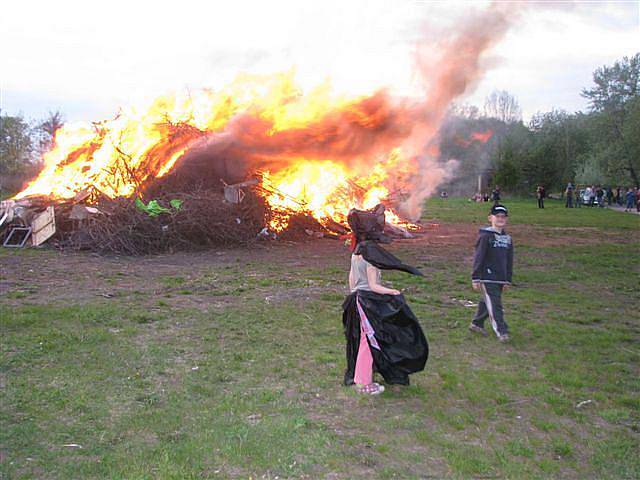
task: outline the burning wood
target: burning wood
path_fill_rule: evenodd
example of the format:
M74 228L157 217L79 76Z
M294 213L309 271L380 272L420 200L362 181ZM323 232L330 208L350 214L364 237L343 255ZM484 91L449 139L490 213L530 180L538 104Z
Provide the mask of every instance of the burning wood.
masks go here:
M78 203L90 205L108 213L118 199L140 197L151 199L157 197L157 191L191 193L199 184L202 190L209 190L221 180L225 182L224 195L227 202L241 205L248 188L262 199L268 213L264 219L269 230L279 235L284 234L294 216L311 216L320 226L319 230L345 232L347 212L352 208L368 209L385 200L390 207L388 221L400 227L407 226L393 209L408 197L394 195L400 190L408 191L419 174L415 158L409 157L398 146L411 135L411 125L421 113L414 106L395 102L382 91L372 96L353 100L331 97L324 88L306 97L300 96L287 75L246 79L219 93L205 92L183 99L176 97L159 98L146 112L124 111L112 120L86 125L64 126L56 135L55 147L44 157L45 167L37 179L16 196L17 200L42 196L58 204Z
M222 187L216 190L194 187L189 188L190 192L172 190L173 183L178 182L173 175L147 186L146 190L140 186L136 187L134 196L112 198L93 185L67 198L54 198L44 195L35 195L5 202L0 210L7 224L19 228L35 228L31 244L36 246L53 236L52 243L59 248L90 249L98 252L136 255L208 247L214 245L247 245L260 238L299 240L307 238L338 238L349 232L344 222L349 205L366 203L370 190L351 179L328 191L332 199L291 183L289 175L274 179L266 172L257 172L258 177L232 185L222 182ZM388 226L387 233L398 238L411 238L411 234L401 220L392 212L387 212L392 222ZM50 219L45 230L35 220L46 213ZM147 205L140 201L138 195L154 199ZM118 167L131 172L125 161Z
M54 148L44 156L44 170L14 200L42 197L55 206L58 233L68 232L68 222L83 222L87 237L100 244L99 250L115 244L114 251L145 251L140 245L149 244L151 251L183 245L187 241L183 234L166 233L176 221L193 233L190 243L247 239L230 228L236 218L246 226L242 212L250 206L265 213L258 222L252 214L246 218L257 223L252 237L265 226L279 236L290 232L299 218L312 218L317 225L306 230L344 231L350 208L369 209L381 202L387 204L386 221L404 236L416 227L404 219L418 219L424 201L450 173L449 166L437 162L436 136L451 102L476 83L482 72L482 55L509 29L509 9L494 2L490 8L471 17L450 36L439 41L435 51L430 44L419 45L416 52L424 93L415 97L393 97L388 88L351 98L332 94L325 84L305 94L294 82L293 73L266 76L242 75L220 91L205 90L162 96L144 109L125 108L112 120L83 124L66 124L56 133ZM163 214L168 223L147 224L153 221L135 208L134 197L167 202L169 192L185 198L183 210ZM218 189L221 179L232 185L255 176L259 182L248 190L233 188L227 192L227 204ZM79 202L105 213L75 220L68 219L71 208ZM166 241L168 235L175 235L176 241ZM485 141L485 133L473 140ZM114 241L99 240L100 234ZM218 218L225 219L213 230ZM218 233L223 227L231 233Z
M103 253L114 253L134 255L169 252L177 250L202 248L218 245L247 245L261 238L295 240L310 238L339 238L350 231L342 223L326 216L320 222L306 203L295 203L295 209L287 206L273 208L267 198L276 195L290 202L297 202L291 197L256 178L234 185L226 185L218 190L197 188L190 193L169 191L156 185L156 199L147 206L136 197L119 197L112 199L96 188L85 189L68 199L54 200L45 196L34 196L3 202L0 206L0 214L6 221L3 226L33 229L32 245L39 245L52 236L53 245L59 248L88 249ZM412 236L405 227L389 224L387 230L390 235L399 238L408 238ZM271 224L282 227L285 218L286 228L270 228ZM10 233L11 229L6 228L5 239Z
M276 76L242 82L218 94L203 92L186 100L173 97L159 98L146 112L125 111L112 120L88 125L64 126L56 135L55 147L45 155L43 172L14 199L26 203L37 213L52 204L56 206L57 233L54 239L58 245L127 253L144 253L212 243L249 243L264 226L273 236L290 237L309 231L333 237L347 233L347 214L351 208L368 209L383 201L389 208L385 214L395 236L407 237L415 226L402 219L395 208L410 203L417 183L423 188L423 173L413 149L399 147L411 139L414 124L423 122L423 106L394 101L384 92L353 100L332 98L323 90L301 98L288 77ZM173 197L185 199L183 210L164 213L156 224L134 208L135 197L166 202ZM262 217L246 216L246 209L262 212ZM443 171L434 165L434 179L442 177ZM223 196L216 188L223 180ZM212 218L229 220L216 225ZM193 233L191 238L176 231Z

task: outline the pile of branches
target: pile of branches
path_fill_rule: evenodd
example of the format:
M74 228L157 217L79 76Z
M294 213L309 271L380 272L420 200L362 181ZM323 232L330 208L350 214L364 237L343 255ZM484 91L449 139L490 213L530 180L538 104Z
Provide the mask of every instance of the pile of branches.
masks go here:
M190 193L165 193L153 199L169 211L153 216L138 207L133 198L104 199L95 205L99 213L86 220L75 222L61 218L57 220L58 229L55 241L59 248L87 249L100 253L111 253L133 255L168 253L180 250L191 250L219 246L247 245L255 241L257 232L263 227L266 209L263 198L249 191L241 204L232 204L225 202L222 192L209 190L198 190ZM176 199L182 202L179 208L172 207L169 202Z
M291 215L288 219L286 229L278 234L279 239L291 241L303 241L312 238L323 238L338 239L349 231L344 226L336 222L331 222L327 225L323 225L313 217L311 213L299 212Z

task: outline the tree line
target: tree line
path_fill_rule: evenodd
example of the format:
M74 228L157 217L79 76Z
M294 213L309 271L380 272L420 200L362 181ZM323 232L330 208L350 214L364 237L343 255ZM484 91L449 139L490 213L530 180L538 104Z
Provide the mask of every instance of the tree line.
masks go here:
M459 162L457 177L446 187L457 193L471 194L475 192L478 175L487 175L491 184L515 193L533 193L538 185L544 185L547 190L562 190L568 182L580 184L596 184L612 186L640 186L640 53L596 69L593 74L593 85L581 91L581 95L588 100L588 112L568 113L562 110L554 110L534 115L527 124L522 122L520 109L517 100L507 92L495 92L487 98L483 110L473 106L457 106L452 109L441 131L440 138L440 151L444 160L455 159ZM486 143L472 141L474 132L492 131L492 136Z

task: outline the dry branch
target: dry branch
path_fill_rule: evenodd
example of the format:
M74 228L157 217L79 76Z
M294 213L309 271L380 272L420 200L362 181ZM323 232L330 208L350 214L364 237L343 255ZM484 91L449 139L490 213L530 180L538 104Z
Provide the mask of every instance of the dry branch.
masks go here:
M265 208L262 199L250 191L243 203L238 205L226 203L221 193L207 189L189 193L180 192L172 194L165 194L156 200L163 206L169 208L170 212L153 217L138 208L131 198L104 199L95 206L102 212L85 221L79 222L69 220L68 216L71 206L61 205L57 208L60 226L56 238L57 246L61 248L88 249L101 253L114 253L132 255L150 254L228 245L247 245L254 241L257 233L263 226ZM176 211L169 204L170 199L182 200L182 207Z

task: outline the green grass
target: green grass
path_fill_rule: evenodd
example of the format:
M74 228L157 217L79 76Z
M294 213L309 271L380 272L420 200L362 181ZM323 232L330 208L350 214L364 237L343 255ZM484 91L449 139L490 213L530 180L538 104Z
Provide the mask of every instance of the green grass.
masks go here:
M640 216L616 211L612 211L606 208L586 207L567 209L562 201L549 199L545 200L545 209L538 209L536 199L525 200L519 199L512 199L507 197L501 201L509 210L509 224L514 225L534 225L538 227L551 227L565 229L586 229L607 230L611 229L620 230L635 230L640 229ZM424 221L440 221L444 222L486 224L488 214L493 202L471 202L466 199L456 198L450 198L446 200L438 199L431 199L427 202L423 215Z
M516 240L515 287L505 294L506 317L513 333L510 345L471 335L466 329L473 310L464 303L478 301L468 282L474 232L483 221L486 207L451 199L429 201L424 218L458 233L442 241L398 242L391 247L401 258L424 268L425 278L385 272L384 278L404 290L430 341L431 352L426 370L412 377L412 384L370 399L340 386L344 365L344 343L340 318L348 256L339 244L329 244L336 254L291 270L271 258L268 251L228 265L176 264L173 273L148 271L136 292L120 284L132 275L105 272L96 276L97 288L115 293L110 299L91 294L76 300L57 300L67 289L44 284L46 276L24 281L3 269L1 280L13 283L0 296L2 362L0 373L0 478L110 478L114 479L265 478L636 478L640 477L640 331L638 282L640 242L633 228L638 217L604 210L567 210L549 201L544 213L531 201L509 201L511 230ZM47 251L0 251L3 261L17 261L27 271L46 258L50 265L58 257ZM83 282L76 260L68 265L59 259L57 274ZM576 228L571 235L587 235L587 241L573 242L561 228L563 223ZM313 242L299 247L314 253ZM87 257L87 264L104 261Z

